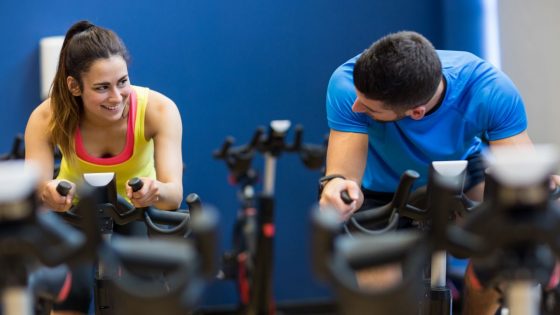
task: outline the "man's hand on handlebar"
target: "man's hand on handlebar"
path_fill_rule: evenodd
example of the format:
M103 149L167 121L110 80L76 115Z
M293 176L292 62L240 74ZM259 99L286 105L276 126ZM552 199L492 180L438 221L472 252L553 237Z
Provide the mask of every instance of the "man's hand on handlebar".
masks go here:
M64 180L68 185L69 189L63 194L59 191L57 189L58 184L63 181L56 179L47 182L43 187L41 195L41 199L44 205L54 211L60 212L64 212L70 209L72 205L72 201L76 191L76 185L66 180Z
M332 207L336 209L340 215L342 220L345 221L351 216L353 212L360 208L363 202L364 196L359 186L355 181L342 179L343 178L335 178L331 180L324 186L319 203L321 208ZM343 200L342 194L347 192L350 199L348 203Z
M159 201L159 188L157 180L151 178L145 177L139 177L143 184L139 190L133 189L130 185L131 180L129 180L126 186L126 193L132 204L137 208L141 208L145 207L152 206Z

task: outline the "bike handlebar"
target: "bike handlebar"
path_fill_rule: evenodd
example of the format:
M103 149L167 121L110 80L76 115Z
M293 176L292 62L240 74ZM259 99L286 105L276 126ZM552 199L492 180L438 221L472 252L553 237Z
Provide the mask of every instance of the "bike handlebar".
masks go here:
M70 183L66 181L62 180L57 184L56 191L62 196L67 196L70 191L72 187Z
M23 140L23 135L19 134L17 134L12 144L11 150L7 153L0 155L0 161L13 160L24 159L25 157L24 149L22 148Z
M411 211L407 203L413 184L420 176L418 173L412 170L407 170L401 177L399 184L391 202L385 205L364 210L354 213L350 219L351 223L361 231L370 234L377 235L396 228L400 216L402 216L401 212L406 210ZM388 223L379 229L364 228L363 224L373 225L386 223ZM347 191L343 191L341 197L346 203L350 198Z
M344 314L355 315L368 313L373 309L378 310L384 314L414 314L419 311L416 302L423 292L423 285L421 281L417 281L417 275L421 275L423 264L428 256L428 249L421 233L413 230L403 231L398 234L387 234L376 237L352 238L347 235L339 235L339 218L331 211L320 211L316 209L312 216L312 255L313 271L323 280L333 283L337 297L340 301L339 308ZM372 265L385 265L399 262L404 272L401 281L393 286L371 290L362 290L356 282L355 271Z
M301 159L305 166L311 169L317 169L324 165L326 149L326 145L320 145L306 144L302 142L303 132L303 126L299 125L295 126L295 134L293 144L286 143L285 139L290 125L289 121L272 121L267 134L262 126L258 127L248 144L233 147L234 138L230 136L227 137L220 149L213 151L213 157L217 159L221 159L225 161L229 171L236 178L245 175L251 168L252 160L256 151L268 154L275 157L279 156L282 152L298 152Z
M466 213L470 212L480 204L469 199L461 190L464 174L464 170L456 174L440 174L433 165L430 171L430 178L427 186L423 186L411 193L411 189L414 181L420 177L417 172L410 170L404 172L398 185L392 201L385 205L357 212L349 219L357 229L368 234L378 235L396 227L400 217L408 218L418 222L429 222L433 216L434 209L437 205L434 194L433 182L436 177L441 181L446 181L448 185L454 184L453 193L453 197L449 202L449 207L442 212L447 216L454 216L453 211L450 215L450 210ZM382 225L382 227L377 229L367 228L363 227L362 224L373 224ZM346 203L349 197L346 191L340 196ZM418 201L424 199L425 203L421 208L418 204ZM459 169L463 164L457 164Z
M136 192L143 188L143 182L140 178L136 177L134 177L128 181L128 185L131 187L133 192Z
M123 225L135 221L144 221L148 229L149 235L178 235L183 236L188 233L188 223L190 219L190 213L185 212L160 210L153 207L136 208L121 196L117 196L117 204L101 203L98 206L99 213L111 218L117 225ZM81 226L82 217L79 204L73 207L69 210L59 214L71 224ZM57 192L63 196L67 195L71 188L71 184L66 181L60 181L56 188ZM136 177L128 181L134 192L140 190L143 186L142 180ZM200 209L200 198L189 195L187 203L190 207L191 204ZM173 227L167 228L160 227L157 224L173 225Z

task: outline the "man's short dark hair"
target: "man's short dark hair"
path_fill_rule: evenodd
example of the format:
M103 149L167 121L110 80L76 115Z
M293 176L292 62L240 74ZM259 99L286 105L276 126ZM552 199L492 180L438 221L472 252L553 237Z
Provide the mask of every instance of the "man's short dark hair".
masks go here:
M364 94L369 99L381 101L387 105L396 109L409 109L427 103L434 95L441 79L441 62L431 42L418 33L407 31L403 31L387 35L373 43L359 58L355 65L353 73L354 84L357 90Z

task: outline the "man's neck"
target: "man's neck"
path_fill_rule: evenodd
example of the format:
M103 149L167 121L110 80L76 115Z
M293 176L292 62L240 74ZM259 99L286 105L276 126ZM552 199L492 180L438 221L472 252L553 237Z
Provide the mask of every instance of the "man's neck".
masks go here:
M444 78L442 75L442 77L434 95L426 104L426 112L429 114L433 112L433 110L436 110L442 102L444 97L445 97L446 83Z

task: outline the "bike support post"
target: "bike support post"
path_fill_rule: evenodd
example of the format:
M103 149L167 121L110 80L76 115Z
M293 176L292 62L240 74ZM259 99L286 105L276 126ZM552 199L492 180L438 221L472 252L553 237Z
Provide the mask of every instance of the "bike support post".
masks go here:
M432 254L430 278L429 306L429 310L428 314L433 315L448 315L452 313L452 298L451 291L446 284L446 279L447 255L445 250L441 246ZM461 160L455 161L438 161L432 162L433 175L445 186L452 187L458 191L462 191L466 172L467 161ZM433 237L436 238L436 242L440 241L441 235L434 234ZM446 224L442 222L436 219L432 224ZM442 231L439 226L436 231Z
M536 285L534 281L528 280L517 280L509 284L506 293L506 304L508 307L510 315L538 315L541 301L541 290L539 285Z
M270 153L265 153L265 171L264 184L263 191L264 189L264 194L272 196L274 195L275 184L276 170L276 166L277 158Z
M452 302L451 290L446 286L446 266L447 262L446 255L446 251L437 251L432 254L431 267L431 271L429 309L429 315L447 315L451 314Z
M14 314L29 315L33 314L32 309L32 300L31 295L27 287L12 287L10 288L5 288L2 293L2 314Z

